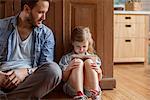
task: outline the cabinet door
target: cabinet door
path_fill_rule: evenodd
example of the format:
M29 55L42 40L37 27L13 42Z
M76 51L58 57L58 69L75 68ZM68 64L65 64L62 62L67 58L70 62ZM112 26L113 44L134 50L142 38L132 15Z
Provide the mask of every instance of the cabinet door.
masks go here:
M126 59L127 61L129 58L133 58L135 55L135 39L131 38L115 38L115 43L114 41L115 45L114 45L117 50L115 50L115 54L114 55L116 59L113 60L116 61L118 60L119 62Z
M136 39L138 38L131 38L127 37L129 38L115 38L114 47L114 52L115 50L114 55L114 62L144 62L144 52L145 48L144 47L145 41L143 40L146 40L142 38Z
M1 1L0 2L0 19L5 17L5 9L4 11L5 7L5 1L3 0Z
M105 85L102 86L102 88L109 89L115 87L115 82L113 78L113 31L112 33L113 29L113 10L112 12L113 6L113 0L64 0L63 5L64 3L64 21L63 25L64 33L64 41L65 51L67 52L70 47L71 39L70 41L71 32L72 28L78 25L80 26L81 25L89 27L90 29L96 45L96 49L97 53L102 60L102 64L103 76L104 74L103 80L105 80L105 82L102 81Z
M139 38L135 40L135 57L139 58L139 61L140 59L143 63L145 60L145 53L146 43L146 39L144 38Z
M147 23L145 19L144 23L140 23L136 24L135 36L138 38L145 38L146 37L146 33L147 35L149 30L148 29L148 25L149 23L147 19Z
M20 11L20 0L0 0L0 18L10 17L10 16L14 15Z

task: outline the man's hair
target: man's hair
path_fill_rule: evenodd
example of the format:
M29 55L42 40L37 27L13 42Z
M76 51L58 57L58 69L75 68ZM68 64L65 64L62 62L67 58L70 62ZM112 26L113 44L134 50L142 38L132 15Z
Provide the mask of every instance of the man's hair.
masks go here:
M39 0L21 0L21 12L24 8L25 3L27 5L32 9L36 4L38 1L41 1ZM42 1L48 1L49 3L49 0L41 0Z

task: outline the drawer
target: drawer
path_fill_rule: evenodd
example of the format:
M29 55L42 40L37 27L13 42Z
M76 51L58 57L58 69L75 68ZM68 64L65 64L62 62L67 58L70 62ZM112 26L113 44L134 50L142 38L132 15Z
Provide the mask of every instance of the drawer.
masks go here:
M139 24L145 24L146 18L148 16L144 15L136 15L136 23Z
M145 23L146 17L145 15L114 15L114 22L124 22L127 23L125 22L129 23L127 22L134 23Z
M138 38L140 39L134 38L115 38L114 43L114 58L143 58L144 56L144 45L145 43L144 38Z
M131 38L115 38L114 43L114 58L130 58L135 56L135 39Z
M143 57L144 59L145 55L145 48L146 50L145 46L146 42L145 38L139 38L135 40L135 57Z
M136 23L136 17L131 15L114 15L114 22L125 22Z
M138 24L137 26L136 24L135 31L136 37L145 38L146 34L148 34L148 30L149 31L147 26L145 25L147 24Z
M146 28L145 24L141 24L127 23L115 23L114 28L114 37L145 37L146 32Z
M136 24L132 23L115 23L114 28L114 37L136 37Z

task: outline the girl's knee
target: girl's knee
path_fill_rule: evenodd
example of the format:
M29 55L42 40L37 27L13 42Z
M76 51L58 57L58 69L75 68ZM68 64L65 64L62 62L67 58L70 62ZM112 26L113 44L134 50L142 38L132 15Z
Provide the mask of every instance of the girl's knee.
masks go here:
M85 66L91 66L92 63L94 63L92 59L88 59L84 61Z
M83 66L84 64L83 60L78 58L73 60L75 61L73 62L78 62L79 64L79 66Z

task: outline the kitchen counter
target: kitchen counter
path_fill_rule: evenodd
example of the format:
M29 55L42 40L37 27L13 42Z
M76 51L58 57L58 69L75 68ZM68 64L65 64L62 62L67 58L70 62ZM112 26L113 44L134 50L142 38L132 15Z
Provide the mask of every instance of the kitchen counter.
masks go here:
M114 14L139 14L150 15L150 11L114 11Z

